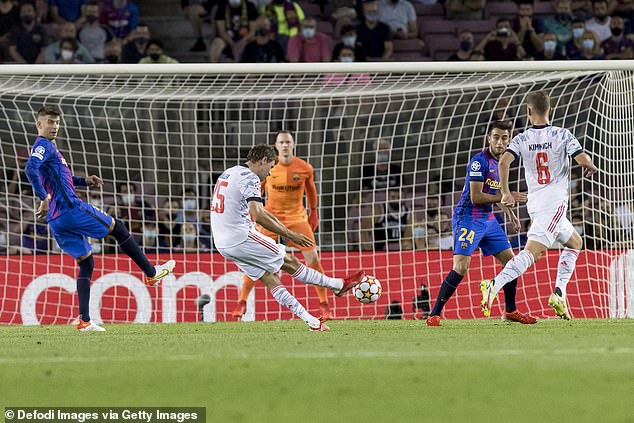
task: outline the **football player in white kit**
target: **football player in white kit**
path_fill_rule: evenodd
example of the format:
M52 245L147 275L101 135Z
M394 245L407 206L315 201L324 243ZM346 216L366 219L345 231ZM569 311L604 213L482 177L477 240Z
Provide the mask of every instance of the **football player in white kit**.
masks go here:
M249 151L246 163L228 169L216 180L211 203L211 224L215 246L222 255L234 263L253 280L260 280L267 286L278 303L288 308L298 317L305 321L312 331L326 331L330 328L308 312L282 285L277 273L281 269L292 275L293 278L305 283L325 287L332 290L337 296L341 296L359 282L365 274L361 270L343 279L328 277L304 265L294 256L286 253L285 246L254 230L256 223L268 230L288 239L298 245L307 247L315 245L309 237L292 231L286 227L272 214L264 209L261 193L261 183L269 174L276 162L278 154L274 146L264 145L256 145Z
M549 125L550 99L546 91L535 91L527 96L528 118L533 126L512 140L506 152L499 161L499 172L502 195L502 204L510 207L514 205L515 201L509 188L509 167L515 158L522 157L528 189L528 197L527 208L532 221L527 236L528 240L524 249L508 262L494 280L484 280L481 284L482 297L481 308L485 316L490 316L491 306L499 290L507 283L517 278L539 259L543 253L557 241L561 242L565 247L559 259L555 289L547 302L554 309L557 316L567 320L571 319L566 302L566 286L574 270L577 258L582 247L582 240L566 216L569 194L570 156L585 169L585 176L589 177L598 171L589 155L584 152L579 142L569 130Z

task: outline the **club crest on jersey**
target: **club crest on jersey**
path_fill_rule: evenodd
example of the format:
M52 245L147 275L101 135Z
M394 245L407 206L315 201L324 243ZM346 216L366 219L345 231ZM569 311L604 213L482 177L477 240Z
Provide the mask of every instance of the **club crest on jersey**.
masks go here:
M43 156L45 153L45 149L43 146L39 146L32 152L32 156L33 156L40 159L41 160L43 160Z
M480 170L481 166L479 162L475 161L471 164L471 170L476 171Z
M294 181L299 181L301 179L300 175L296 174L292 174L294 175L292 177Z

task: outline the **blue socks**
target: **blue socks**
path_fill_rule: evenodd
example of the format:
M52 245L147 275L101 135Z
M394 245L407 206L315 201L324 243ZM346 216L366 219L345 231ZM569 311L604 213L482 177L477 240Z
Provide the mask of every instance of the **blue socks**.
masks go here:
M126 227L120 220L116 220L115 227L111 233L117 241L122 250L130 257L145 274L148 277L154 277L156 273L154 266L152 266L133 237L129 233Z
M458 285L462 280L464 276L452 270L445 279L442 284L437 298L431 313L430 316L439 316L441 313L443 308L446 303L451 297L455 291Z
M79 267L79 271L77 281L77 292L79 303L79 307L80 319L85 322L89 322L90 320L89 307L91 282L94 266L94 260L92 254L90 256L78 263Z

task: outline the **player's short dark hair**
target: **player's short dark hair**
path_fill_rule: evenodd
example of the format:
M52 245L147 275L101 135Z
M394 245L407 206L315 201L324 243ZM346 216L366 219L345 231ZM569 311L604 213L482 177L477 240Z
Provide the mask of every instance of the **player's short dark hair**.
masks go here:
M487 134L491 134L494 129L497 129L505 131L509 131L509 133L510 133L512 126L511 122L504 120L500 120L496 121L492 121L489 125L488 129Z
M53 117L61 116L61 111L57 108L58 107L45 105L39 109L37 113L37 117L38 119L45 116L55 116Z
M266 158L268 162L275 161L278 155L275 147L271 145L262 144L258 144L251 148L247 156L247 160L252 163L255 163L261 160Z
M276 135L276 139L280 134L286 134L290 135L293 139L295 138L292 132L293 131L291 131L287 129L282 129L278 131Z
M550 97L547 92L543 90L540 90L529 93L527 97L526 102L532 109L535 114L539 115L543 115L547 114L550 109Z

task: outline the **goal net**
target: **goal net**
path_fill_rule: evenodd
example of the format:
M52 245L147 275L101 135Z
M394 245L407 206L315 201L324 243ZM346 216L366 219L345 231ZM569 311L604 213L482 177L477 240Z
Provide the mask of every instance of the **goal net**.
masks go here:
M250 146L274 142L278 129L291 129L296 141L296 155L314 166L320 222L317 237L322 264L328 274L341 276L360 268L377 277L384 287L380 301L366 306L351 297L328 297L337 319L422 318L433 304L443 279L452 267L452 212L463 190L468 159L483 149L489 122L504 119L513 123L515 135L528 127L524 101L529 92L544 88L553 98L552 124L570 129L601 170L593 179L584 178L578 166L573 166L568 217L583 237L585 246L568 289L569 305L574 318L634 317L634 255L631 251L634 227L634 74L610 64L559 64L350 64L246 66L52 67L13 67L0 71L0 157L4 171L0 194L0 324L70 323L77 317L76 262L60 250L45 222L36 220L37 203L23 170L36 135L35 113L43 104L59 106L63 113L58 146L75 175L98 175L105 181L102 189L77 188L80 197L125 222L152 262L173 258L177 261L176 273L159 288L146 288L141 273L111 238L90 241L95 259L90 305L92 318L99 322L229 321L244 275L215 251L208 219L212 185L223 170L244 161ZM554 286L559 252L557 245L519 280L517 307L539 317L551 317L546 301ZM500 265L477 252L473 257L469 272L443 313L446 318L481 318L479 281L497 274ZM246 320L292 319L289 311L281 308L261 284L257 284L247 302ZM284 275L281 281L316 315L320 305L315 290ZM516 252L525 244L529 220L525 207L516 207L523 229L516 234L499 214ZM510 174L513 190L526 190L522 172L516 162ZM500 297L491 315L500 317L504 302ZM196 298L207 295L203 308Z

